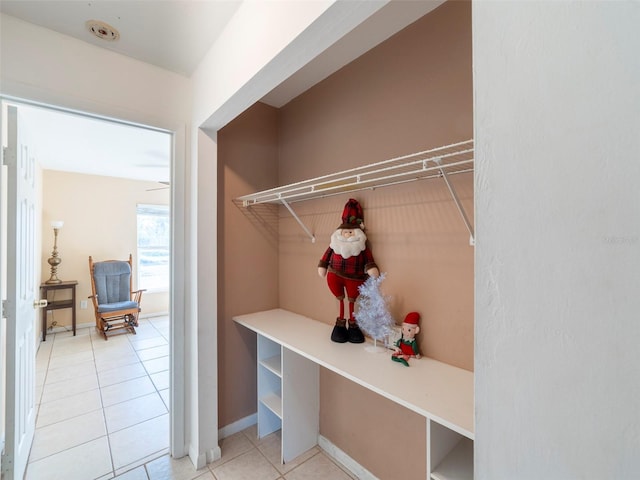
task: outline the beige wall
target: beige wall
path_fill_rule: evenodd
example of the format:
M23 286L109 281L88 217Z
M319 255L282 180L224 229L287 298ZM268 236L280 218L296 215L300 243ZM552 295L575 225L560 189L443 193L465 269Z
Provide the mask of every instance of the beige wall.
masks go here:
M269 309L278 308L278 232L277 209L261 208L249 211L235 205L231 200L249 191L260 190L273 186L277 180L277 110L263 104L257 104L218 133L219 180L218 191L220 209L218 234L219 316L218 324L219 374L219 424L223 426L254 413L256 409L256 380L255 335L231 321L233 315Z
M48 170L43 171L42 253L42 282L50 277L50 267L46 261L51 255L54 240L50 222L54 220L64 220L64 225L58 236L58 251L62 262L58 268L58 277L62 280L77 280L77 324L95 324L90 300L86 310L80 308L80 301L91 295L88 261L90 254L96 261L112 259L127 259L131 252L134 260L134 289L136 285L135 272L137 245L136 207L137 203L169 205L169 189L152 191L146 189L159 187L157 183L111 177L96 176ZM169 292L157 293L144 292L142 303L142 315L169 311ZM48 326L54 319L58 326L71 326L71 313L67 309L54 311L48 318Z
M270 116L261 113L271 108L257 105L219 133L219 159L225 170L219 177L225 186L223 229L226 233L220 251L226 262L221 283L226 292L219 348L231 350L220 356L221 383L220 424L225 425L255 411L255 341L230 321L232 315L278 306L332 324L338 314L337 303L316 271L317 262L329 243L329 235L337 228L347 195L294 204L296 212L318 239L314 245L284 208L274 215L270 211L241 213L229 202L236 196L430 148L472 138L471 3L450 1L281 108L278 114L278 182L261 169L272 160L256 151L255 132L272 128ZM473 247L469 247L469 235L444 184L440 178L351 195L362 202L370 245L381 271L388 273L382 290L391 297L391 312L399 323L409 311L417 310L423 317L419 342L425 355L473 371ZM321 377L321 433L379 478L425 478L426 457L425 419L323 369ZM473 176L467 173L452 179L469 214L473 214ZM225 132L233 130L234 151L228 150ZM260 251L256 247L270 245L277 234L277 244ZM277 303L270 296L277 281ZM231 232L243 243L227 241Z

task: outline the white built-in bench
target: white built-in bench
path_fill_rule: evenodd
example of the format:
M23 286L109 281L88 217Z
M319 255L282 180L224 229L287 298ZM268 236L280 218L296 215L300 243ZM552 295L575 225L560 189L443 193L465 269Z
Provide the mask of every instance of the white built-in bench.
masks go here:
M426 357L412 361L409 369L389 360L389 355L368 353L362 344L337 344L330 341L332 326L282 309L275 309L233 317L236 322L257 333L258 385L258 434L260 438L277 430L282 429L282 462L288 462L318 443L319 427L319 366L324 367L427 418L427 476L435 480L473 479L474 400L473 373Z

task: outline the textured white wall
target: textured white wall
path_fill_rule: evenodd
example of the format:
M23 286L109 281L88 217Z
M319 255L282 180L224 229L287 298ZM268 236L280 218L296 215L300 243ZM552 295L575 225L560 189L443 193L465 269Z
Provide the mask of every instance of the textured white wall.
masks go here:
M34 25L4 14L0 14L1 93L49 104L173 130L182 129L190 114L188 79L182 76L50 30Z
M473 31L476 161L476 429L476 479L640 479L640 53L640 2L499 2L479 0L473 4Z

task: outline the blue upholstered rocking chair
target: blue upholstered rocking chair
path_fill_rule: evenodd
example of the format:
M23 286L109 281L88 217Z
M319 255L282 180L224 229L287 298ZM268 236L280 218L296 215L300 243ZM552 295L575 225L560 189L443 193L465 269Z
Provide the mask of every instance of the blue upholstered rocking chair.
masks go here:
M109 335L119 333L136 333L141 297L144 290L132 291L132 256L129 254L129 261L112 260L99 262L94 262L90 255L89 260L89 265L91 280L92 294L89 298L93 300L96 322L96 330L107 340Z

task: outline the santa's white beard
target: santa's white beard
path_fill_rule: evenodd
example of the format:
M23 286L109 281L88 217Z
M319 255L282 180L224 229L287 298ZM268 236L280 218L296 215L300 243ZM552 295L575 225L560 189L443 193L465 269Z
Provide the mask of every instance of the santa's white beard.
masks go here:
M365 250L367 237L364 232L358 228L359 229L354 229L355 235L347 238L343 237L341 233L341 229L336 230L332 235L331 238L330 246L333 251L344 258L355 256Z

